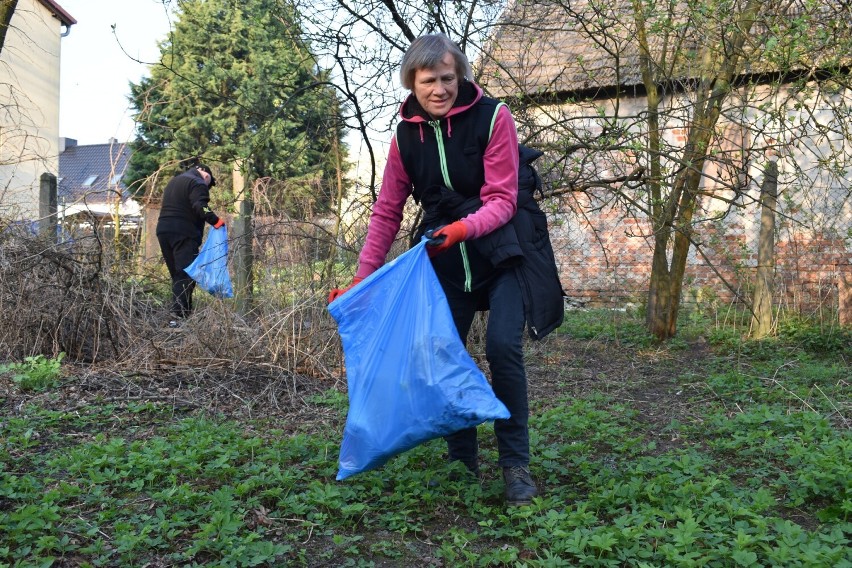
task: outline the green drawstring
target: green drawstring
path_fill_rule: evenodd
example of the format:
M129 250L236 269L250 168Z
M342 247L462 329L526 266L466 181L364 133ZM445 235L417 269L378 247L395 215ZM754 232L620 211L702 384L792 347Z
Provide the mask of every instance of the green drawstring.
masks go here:
M461 251L465 273L465 277L464 292L471 292L471 283L472 277L469 264L468 255L465 242L461 242L459 245Z
M428 121L435 131L439 155L440 166L443 179L447 188L454 191L449 176L447 166L445 150L443 144L442 132L440 126L440 121ZM469 260L465 242L461 242L459 246L461 251L463 262L463 266L465 277L464 292L471 292L471 284L472 278Z

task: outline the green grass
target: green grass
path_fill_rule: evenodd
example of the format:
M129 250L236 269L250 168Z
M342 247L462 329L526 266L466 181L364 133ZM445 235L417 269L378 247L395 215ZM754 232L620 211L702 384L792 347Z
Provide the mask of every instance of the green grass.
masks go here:
M61 353L58 357L51 359L41 355L26 357L23 362L0 365L0 373L11 372L11 378L22 391L42 391L57 386L61 374L60 367L65 354Z
M491 427L483 424L483 462L492 465L481 485L448 480L443 441L435 440L398 456L382 468L336 483L339 430L316 425L276 430L274 420L242 421L197 413L175 414L173 407L159 404L93 405L64 413L33 402L0 418L0 566L141 566L146 564L192 566L416 566L439 562L445 566L636 566L852 566L849 535L852 530L852 444L845 415L849 408L849 363L841 349L827 349L815 334L753 343L709 332L711 354L695 368L669 378L682 395L685 412L666 424L649 424L643 410L605 385L581 393L558 393L536 402L531 423L532 471L545 491L530 507L504 508ZM563 330L580 350L587 341L617 342L620 350L646 350L650 343L634 318L604 319L599 314L575 312ZM346 397L334 389L306 401L320 409L345 417ZM677 442L663 447L649 432L657 428Z

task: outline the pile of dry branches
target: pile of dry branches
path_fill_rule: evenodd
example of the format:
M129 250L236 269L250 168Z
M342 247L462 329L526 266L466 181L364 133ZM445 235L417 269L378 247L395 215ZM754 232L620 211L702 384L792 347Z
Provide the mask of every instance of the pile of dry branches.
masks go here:
M109 241L94 235L59 244L31 235L6 231L0 235L0 349L4 361L16 362L37 354L52 358L66 353L64 366L74 379L67 384L81 404L95 395L100 400L121 400L171 398L177 404L208 407L237 402L250 409L259 405L267 409L288 406L304 393L336 384L342 376L342 354L336 326L325 309L326 286L322 285L313 290L282 284L274 288L262 280L258 285L268 292L247 315L236 313L233 302L217 300L200 289L195 292L196 311L177 329L167 327L171 288L162 265L148 266L140 270L136 261L118 258ZM287 300L275 297L274 289ZM261 277L269 271L259 270Z

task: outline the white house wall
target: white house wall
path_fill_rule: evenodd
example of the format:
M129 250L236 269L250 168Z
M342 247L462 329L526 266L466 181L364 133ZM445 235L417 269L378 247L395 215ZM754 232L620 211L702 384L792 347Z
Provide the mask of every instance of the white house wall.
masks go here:
M38 201L40 178L44 172L58 175L59 109L59 98L61 23L37 0L19 0L0 57L0 217L32 220L38 217L40 207Z

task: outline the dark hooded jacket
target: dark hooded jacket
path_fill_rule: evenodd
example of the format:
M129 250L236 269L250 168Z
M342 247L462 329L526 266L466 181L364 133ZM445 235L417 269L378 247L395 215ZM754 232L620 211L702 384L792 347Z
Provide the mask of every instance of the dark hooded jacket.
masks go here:
M214 226L219 220L218 216L209 208L210 195L208 187L200 173L194 167L170 180L164 191L156 234L175 234L195 238L201 243L205 221Z
M509 223L489 234L469 242L476 250L477 256L487 259L494 269L515 268L524 296L525 315L530 336L538 341L562 324L564 313L564 292L560 281L547 226L546 216L534 198L534 193L541 190L541 182L531 163L543 154L538 151L520 145L520 158L518 204L517 212ZM424 217L420 228L439 226L467 216L483 205L478 197L467 197L446 188L430 192L431 200L420 203L424 208Z

